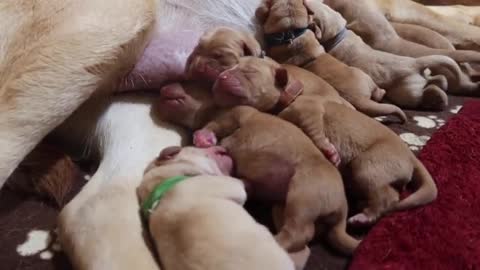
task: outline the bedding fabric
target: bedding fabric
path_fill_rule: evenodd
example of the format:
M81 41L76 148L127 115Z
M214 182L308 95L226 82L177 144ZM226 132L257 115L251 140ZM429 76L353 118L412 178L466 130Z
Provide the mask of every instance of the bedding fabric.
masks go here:
M478 197L480 193L480 101L472 101L465 104L462 110L434 135L419 156L436 181L439 189L438 200L429 206L406 212L397 213L383 219L372 229L357 251L350 268L352 270L375 269L435 269L439 270L468 269L480 269L480 201Z

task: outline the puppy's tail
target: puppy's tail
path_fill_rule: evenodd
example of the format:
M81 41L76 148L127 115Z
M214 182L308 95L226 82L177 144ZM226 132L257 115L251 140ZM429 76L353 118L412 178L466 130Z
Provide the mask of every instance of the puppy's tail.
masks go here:
M395 206L395 210L404 210L417 207L428 204L436 199L438 191L435 183L432 177L428 171L422 163L416 158L414 158L414 168L412 180L417 190L406 198L402 200Z
M449 88L453 87L457 88L462 80L462 72L460 66L451 58L447 56L439 55L433 55L421 57L416 59L416 63L415 65L418 71L418 72L422 72L427 68L431 70L433 74L438 74L445 75L448 79L449 84Z
M346 232L347 218L346 216L342 218L338 224L331 228L327 235L329 242L335 249L341 252L346 255L352 255L360 243L361 241L356 239L350 235Z
M405 113L398 107L396 105L383 103L378 103L370 99L364 98L355 101L357 102L352 102L353 106L359 111L369 116L373 117L389 115L393 115L399 118L403 124L404 123L407 122L407 117Z
M433 55L429 56L426 56L420 57L416 59L416 67L419 72L423 71L427 68L434 69L443 68L448 70L453 74L459 77L462 72L458 64L451 58L447 56L439 55Z

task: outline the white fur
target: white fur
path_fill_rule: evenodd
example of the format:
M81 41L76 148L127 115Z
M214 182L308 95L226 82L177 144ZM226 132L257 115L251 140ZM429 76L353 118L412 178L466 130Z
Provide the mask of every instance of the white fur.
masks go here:
M90 136L89 143L101 157L100 166L86 186L62 211L59 226L62 245L78 269L157 269L158 267L150 253L142 236L143 231L138 210L138 203L135 191L141 180L145 167L165 147L181 144L182 138L186 137L182 131L152 118L151 109L152 96L119 96L112 100L87 104L69 120L80 125L71 125L67 123L61 129L58 135L77 133L77 138L84 138Z

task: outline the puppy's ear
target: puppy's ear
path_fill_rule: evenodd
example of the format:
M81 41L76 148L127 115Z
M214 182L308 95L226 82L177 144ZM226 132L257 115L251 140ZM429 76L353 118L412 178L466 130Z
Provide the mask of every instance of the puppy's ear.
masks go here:
M261 47L259 43L254 37L254 36L249 33L245 33L243 43L243 51L244 55L242 56L251 56L260 57L262 53L262 51Z
M171 159L175 157L182 149L181 147L177 146L173 146L165 148L161 151L157 159L159 161L163 161Z
M255 15L255 16L257 20L260 24L264 24L268 16L270 10L271 4L271 0L263 0L262 2L256 10Z
M305 7L307 11L307 14L310 15L314 15L314 12L310 9L306 3L306 0L303 0L303 4Z
M287 86L289 80L288 75L288 71L284 68L280 67L275 70L275 82L276 86L283 88Z
M312 23L309 27L314 33L317 40L321 40L322 36L322 31L318 25L314 23Z

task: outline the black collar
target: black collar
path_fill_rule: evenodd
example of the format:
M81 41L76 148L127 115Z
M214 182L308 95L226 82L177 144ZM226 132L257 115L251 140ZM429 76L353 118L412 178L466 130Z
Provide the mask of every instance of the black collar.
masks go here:
M321 42L321 44L324 48L327 53L332 50L339 44L344 40L347 34L347 29L346 27L344 28L332 38L324 42Z
M266 43L270 47L278 46L288 44L292 44L293 40L297 38L303 34L307 31L308 27L304 27L306 28L300 28L294 29L284 32L277 33L267 34L264 35Z

